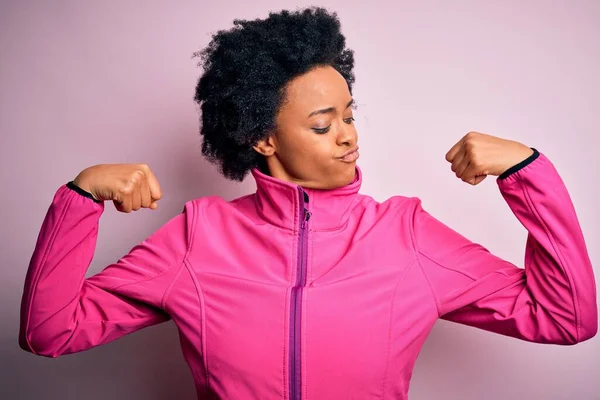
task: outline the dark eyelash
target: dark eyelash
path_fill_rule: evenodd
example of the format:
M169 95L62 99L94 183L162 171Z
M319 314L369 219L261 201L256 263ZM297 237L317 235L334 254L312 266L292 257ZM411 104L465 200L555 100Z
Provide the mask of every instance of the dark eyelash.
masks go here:
M320 134L324 134L328 132L331 126L330 124L328 127L322 128L312 128L315 132ZM348 124L349 124L354 121L355 121L354 117L351 117L344 119L344 122ZM350 121L351 122L346 122L346 121Z
M331 126L330 124L328 127L324 128L312 128L316 133L323 134L328 132Z

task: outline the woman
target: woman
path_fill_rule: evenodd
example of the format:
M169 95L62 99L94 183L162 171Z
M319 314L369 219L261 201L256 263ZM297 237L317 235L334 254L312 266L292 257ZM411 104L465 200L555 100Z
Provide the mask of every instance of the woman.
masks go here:
M49 357L86 350L171 318L179 329L184 355L192 371L199 398L248 399L406 399L415 359L438 317L531 342L570 345L592 338L597 332L597 310L594 277L582 233L568 192L552 163L539 151L520 143L474 132L467 134L445 155L457 177L475 186L488 175L496 176L500 192L528 233L524 270L498 257L449 228L422 208L420 198L395 196L382 203L358 193L363 177L358 165L358 138L353 122L353 53L347 49L337 16L317 7L301 11L273 13L263 20L236 21L234 29L218 32L201 55L204 69L194 97L202 106L203 154L219 165L224 177L240 181L250 172L258 185L256 192L229 202L215 196L186 201L185 209L115 263L88 279L83 278L93 256L104 201L110 200L123 212L156 207L161 195L159 184L147 164L102 164L87 168L57 191L44 220L26 279L22 306L20 344L26 351Z

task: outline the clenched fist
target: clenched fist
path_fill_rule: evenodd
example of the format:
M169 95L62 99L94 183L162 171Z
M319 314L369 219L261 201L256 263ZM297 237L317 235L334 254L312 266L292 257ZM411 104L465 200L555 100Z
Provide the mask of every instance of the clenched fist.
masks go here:
M163 197L158 181L148 165L144 164L98 164L85 169L72 181L75 185L88 192L99 201L112 200L118 211L127 213L144 208L156 209L158 206L157 201Z
M488 134L471 131L464 136L446 153L446 160L451 163L451 169L458 178L472 185L476 185L485 179L487 175L499 176L511 167L526 159L533 154L533 149L524 144L514 141L493 136Z

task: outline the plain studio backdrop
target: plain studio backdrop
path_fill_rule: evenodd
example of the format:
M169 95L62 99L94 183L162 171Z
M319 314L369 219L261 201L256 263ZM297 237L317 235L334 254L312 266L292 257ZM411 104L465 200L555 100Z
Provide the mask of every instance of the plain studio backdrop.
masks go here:
M573 200L596 272L600 276L599 158L600 64L600 1L325 1L319 2L262 0L258 1L3 1L0 10L0 152L2 193L0 211L0 283L0 399L192 399L195 395L192 377L181 354L176 327L168 321L82 353L51 359L26 353L18 347L19 309L25 275L41 224L56 190L86 167L97 163L147 162L155 172L165 194L157 211L145 209L130 214L118 213L110 201L101 220L96 252L87 277L118 259L181 210L184 202L195 197L217 194L229 200L255 190L251 177L241 184L226 181L200 154L199 113L193 98L195 83L201 71L191 54L207 45L213 32L231 27L234 18L265 18L269 12L320 4L338 13L348 46L356 51L356 120L362 152L358 163L365 173L362 192L382 201L393 195L420 196L427 210L454 229L503 258L523 267L526 231L507 207L492 176L473 188L455 177L443 155L467 132L473 130L525 143L546 154L559 170ZM600 336L573 347L535 344L440 320L429 336L417 362L410 389L410 400L600 399Z

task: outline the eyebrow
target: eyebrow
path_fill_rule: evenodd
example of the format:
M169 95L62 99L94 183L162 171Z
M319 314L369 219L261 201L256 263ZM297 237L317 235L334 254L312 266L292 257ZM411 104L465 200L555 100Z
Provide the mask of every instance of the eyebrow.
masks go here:
M332 106L324 109L316 110L310 113L307 118L309 118L315 115L320 114L324 114L332 112L336 110L336 108ZM352 105L353 103L354 105L354 99L351 99L347 104L345 108L346 109Z

